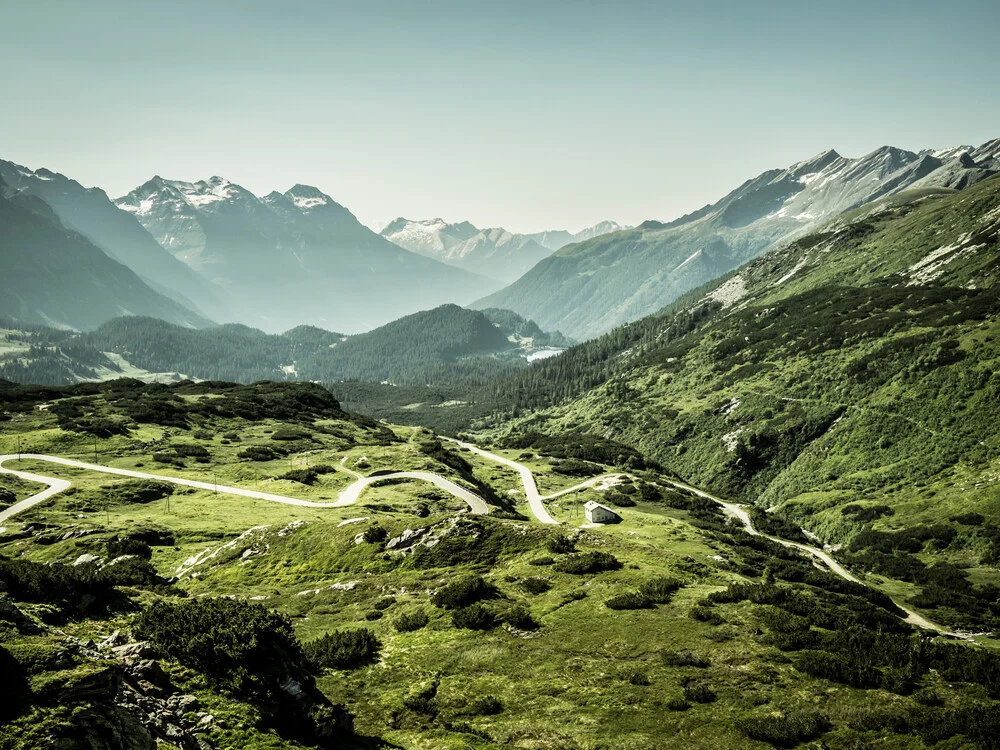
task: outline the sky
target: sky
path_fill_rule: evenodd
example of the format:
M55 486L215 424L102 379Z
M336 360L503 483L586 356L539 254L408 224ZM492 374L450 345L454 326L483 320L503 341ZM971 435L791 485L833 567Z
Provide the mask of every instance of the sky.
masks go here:
M916 0L631 2L549 1L255 2L0 0L0 157L36 168L44 166L119 197L154 175L192 181L219 174L261 195L300 183L316 185L373 227L397 217L460 220L519 231L576 230L608 218L633 225L650 218L669 220L714 201L747 179L831 148L853 158L887 144L915 150L981 142L1000 136L1000 4L994 0Z

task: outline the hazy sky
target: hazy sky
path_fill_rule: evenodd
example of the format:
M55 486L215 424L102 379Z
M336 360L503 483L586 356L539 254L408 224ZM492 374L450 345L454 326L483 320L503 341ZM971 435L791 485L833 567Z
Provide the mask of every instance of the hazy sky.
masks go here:
M460 220L521 231L580 227L608 218L635 224L647 218L670 219L710 202L764 169L786 165L830 147L854 157L887 143L913 149L982 142L1000 135L1000 4L997 0L785 2L694 0L687 2L473 2L245 2L0 0L0 157L35 167L46 166L118 196L155 174L187 181L220 174L260 194L301 182L317 185L371 225L399 216Z

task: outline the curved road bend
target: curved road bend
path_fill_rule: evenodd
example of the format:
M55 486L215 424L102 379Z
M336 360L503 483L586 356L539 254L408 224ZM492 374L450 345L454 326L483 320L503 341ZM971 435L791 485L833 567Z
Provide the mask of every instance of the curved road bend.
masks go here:
M468 504L472 513L479 515L488 513L488 507L484 500L468 490L441 476L428 472L398 472L370 477L360 477L341 492L336 502L315 502L259 491L182 478L115 468L47 455L22 453L0 456L0 473L10 474L25 480L48 485L47 489L15 504L0 513L0 523L69 488L72 484L67 480L43 476L4 468L3 463L10 460L25 459L39 460L66 466L133 478L158 480L174 484L302 507L318 508L341 507L355 503L365 488L380 481L398 478L424 480L432 483Z

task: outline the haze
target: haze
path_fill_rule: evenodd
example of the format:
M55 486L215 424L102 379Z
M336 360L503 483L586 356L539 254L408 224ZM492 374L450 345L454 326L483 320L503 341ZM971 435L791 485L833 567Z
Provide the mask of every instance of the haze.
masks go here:
M5 156L33 167L48 166L117 196L157 174L191 181L219 173L261 194L300 182L318 185L372 226L398 216L463 220L520 231L582 227L607 218L634 224L648 218L669 219L704 205L750 176L830 147L854 157L886 143L912 149L981 142L995 135L1000 112L996 79L1000 50L991 37L1000 16L996 2L930 2L835 3L535 3L173 3L61 2L6 3L0 11L3 116L0 131Z

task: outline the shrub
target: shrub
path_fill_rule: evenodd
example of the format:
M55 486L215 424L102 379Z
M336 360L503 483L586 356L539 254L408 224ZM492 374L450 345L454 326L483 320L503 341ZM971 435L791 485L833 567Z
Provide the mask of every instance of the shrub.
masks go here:
M637 669L626 669L620 676L621 679L635 686L649 686L651 682L647 674Z
M457 580L442 587L432 597L433 604L446 609L456 609L466 607L486 598L492 598L496 594L495 589L480 576L470 575Z
M288 471L279 478L307 485L312 485L316 482L318 475L314 468L301 468Z
M671 599L674 593L682 587L682 583L675 579L667 577L658 577L643 583L639 588L640 593L652 602L659 604L668 603Z
M547 550L555 554L562 554L575 552L576 549L574 541L564 536L557 536L550 539L547 544Z
M488 630L494 628L496 623L494 615L491 613L480 604L472 604L472 605L454 610L452 614L452 621L455 627L476 630Z
M682 698L671 698L666 701L665 706L669 711L685 711L691 708L690 703Z
M605 552L589 552L570 556L559 561L554 564L554 569L561 572L579 575L619 569L623 566L612 554Z
M270 436L271 440L282 441L307 440L312 440L312 434L304 429L292 426L280 426Z
M554 559L550 556L541 556L528 561L529 564L535 566L545 566L554 564Z
M714 625L721 625L726 623L726 620L717 612L713 609L701 606L696 606L690 611L689 616L696 621L705 622Z
M676 667L688 667L707 668L710 664L709 658L698 655L689 650L666 650L661 653L661 659L664 665Z
M184 457L208 457L210 452L203 446L195 444L179 444L170 447L176 455Z
M738 728L751 739L767 743L779 748L792 748L803 742L814 739L826 732L832 727L825 715L809 712L796 712L781 716L768 716L745 718L738 722Z
M639 593L633 592L626 592L606 600L605 604L609 609L618 610L631 610L642 609L651 607L653 603L650 599Z
M504 611L501 616L502 621L513 628L524 631L533 631L538 629L540 625L533 617L527 607L521 604L517 604Z
M269 446L249 446L237 454L237 457L257 462L261 462L275 460L284 456L285 454Z
M374 524L367 529L366 529L362 536L364 542L371 544L379 544L385 542L388 537L388 531L383 527L377 524Z
M373 609L381 611L387 609L393 605L396 601L395 597L388 596L390 597L385 597L379 600L373 604Z
M550 581L544 578L538 577L530 577L521 580L519 584L522 588L532 594L537 595L544 593L551 589L552 585Z
M683 692L685 700L689 702L702 703L710 703L717 700L717 696L713 690L707 685L703 684L689 684L683 687Z
M504 709L504 706L501 700L495 696L491 695L487 695L474 699L468 706L468 713L475 715L488 716L500 714Z
M152 558L152 551L150 545L143 541L129 537L115 537L105 542L107 558L112 559L125 555L133 555L148 560Z
M373 632L365 627L360 629L334 631L304 645L303 650L308 660L318 668L353 669L378 661L381 644Z
M382 611L377 610L373 610L366 613L365 616L366 621L376 621L380 619L384 616Z
M430 620L424 611L420 610L413 613L405 613L400 615L393 620L393 627L399 632L412 632L420 629L426 626Z
M16 497L14 493L8 489L0 486L0 505L6 506L12 504L16 501Z

